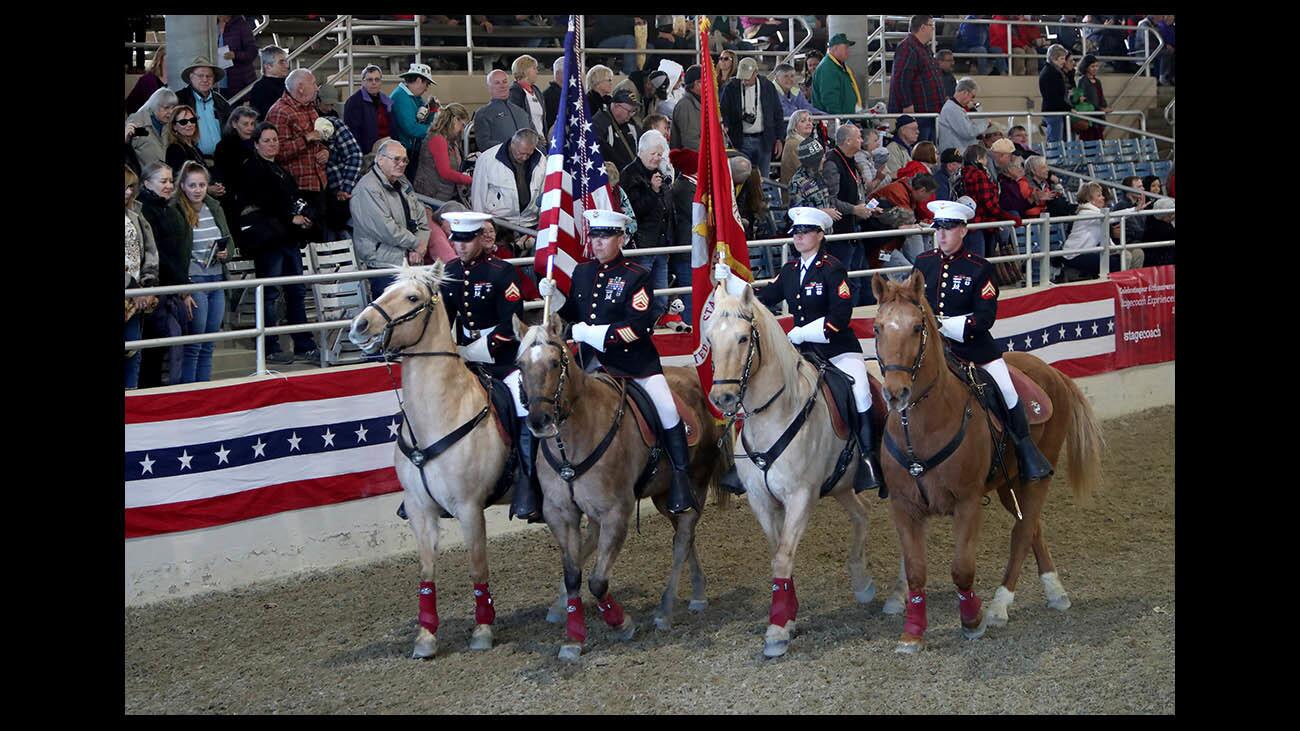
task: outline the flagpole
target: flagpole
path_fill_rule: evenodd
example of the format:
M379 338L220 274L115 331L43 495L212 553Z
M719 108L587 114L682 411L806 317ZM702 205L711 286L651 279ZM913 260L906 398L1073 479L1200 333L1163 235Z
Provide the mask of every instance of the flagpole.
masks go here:
M546 274L546 278L552 282L551 288L545 298L543 319L542 324L544 328L548 326L549 320L551 296L554 287L553 272L555 254L554 250L548 255Z

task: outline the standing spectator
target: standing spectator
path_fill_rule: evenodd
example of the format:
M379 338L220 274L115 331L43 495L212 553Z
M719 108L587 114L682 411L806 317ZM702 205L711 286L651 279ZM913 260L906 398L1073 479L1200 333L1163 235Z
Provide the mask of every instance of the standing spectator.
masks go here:
M940 154L940 168L935 171L934 177L936 181L936 199L943 200L954 200L956 196L952 194L953 183L960 175L963 162L961 153L955 148L947 148Z
M953 148L962 150L978 141L978 137L989 128L989 120L970 118L969 113L978 109L974 102L980 90L977 83L967 76L957 82L956 91L945 103L938 119L938 147L942 149Z
M1174 85L1176 76L1175 55L1175 15L1170 15L1157 16L1156 29L1165 45L1157 59L1158 85ZM1166 249L1172 255L1172 249Z
M1105 210L1106 199L1103 186L1096 182L1086 182L1081 185L1078 195L1080 203L1077 215L1098 214L1096 219L1075 221L1062 247L1064 251L1075 252L1063 256L1069 265L1091 278L1099 276L1102 252L1077 253L1081 250L1105 246L1108 239L1111 243L1117 242L1120 220L1113 220L1108 231L1104 230L1103 219L1099 217ZM1141 249L1130 250L1130 262L1133 268L1142 267L1144 257ZM1121 253L1110 254L1109 271L1118 271L1122 268Z
M413 186L417 193L445 202L468 200L468 189L472 182L472 176L460 171L462 160L460 141L462 132L470 120L470 115L463 105L452 102L441 107L431 126L427 140L420 147L419 154L423 158Z
M245 15L217 15L218 36L216 46L227 48L222 57L233 63L228 68L226 77L221 80L221 88L229 94L237 93L255 82L256 76L254 60L258 58L258 50L255 44L252 25Z
M636 236L637 227L634 210L630 201L620 185L620 170L611 162L606 160L603 165L608 178L611 192L611 200L617 199L619 203L616 209L630 218L625 227L629 236Z
M1028 133L1025 127L1021 125L1014 125L1008 132L1007 138L1012 141L1015 146L1015 155L1025 160L1034 155L1039 154L1028 146Z
M138 109L143 106L152 94L159 89L166 86L166 47L161 45L155 52L148 70L141 76L137 80L131 91L126 98L125 108L129 110Z
M658 103L654 111L671 119L676 105L686 93L684 82L684 68L674 61L662 60L658 70L664 72L667 78L666 84L667 94L666 98Z
M668 75L664 72L657 69L644 74L641 85L641 99L636 113L633 120L641 129L650 129L650 117L662 117L669 123L668 115L659 114L657 110L660 104L668 99Z
M609 67L599 64L588 68L585 84L589 107L588 115L589 119L608 105L613 91L614 81L614 73Z
M644 130L654 129L658 131L664 136L665 140L669 139L671 135L671 120L665 116L660 114L650 114L645 119Z
M864 108L863 100L854 73L846 66L851 46L857 44L842 33L837 33L829 40L827 57L817 66L813 75L811 104L829 114L855 114Z
M1174 210L1175 204L1173 199L1162 198L1154 202L1153 209L1157 211L1169 211L1165 213L1158 213L1148 217L1141 242L1148 242L1167 241L1175 239ZM1175 247L1145 248L1143 266L1157 266L1174 264Z
M1041 25L1023 24L1014 27L1012 42L1013 52L1016 56L1017 75L1036 75L1039 71L1040 62L1037 57L1047 42L1042 36ZM1018 17L1024 21L1032 21L1033 17L1029 15L1023 15Z
M715 67L715 72L717 79L717 88L721 89L733 78L737 75L738 67L738 58L736 53L731 50L724 50L719 55Z
M142 216L137 198L139 187L139 178L131 169L125 168L125 290L140 287L152 287L157 285L159 257L152 228ZM128 301L124 338L128 342L140 339L143 315L157 304L157 298L152 296L137 296ZM138 351L126 356L124 375L124 385L127 390L135 389L138 384L141 356Z
M1146 197L1144 184L1142 178L1138 176L1129 176L1122 179L1121 184L1145 192L1137 193L1116 190L1117 199L1111 210L1117 212L1123 210L1143 211L1148 209L1153 200ZM1150 216L1129 216L1124 219L1125 237L1127 243L1135 243L1143 240L1144 236L1145 225Z
M701 117L701 95L702 83L701 76L702 70L698 63L686 69L684 76L686 93L675 105L672 112L672 124L670 145L672 149L684 148L699 151L702 122Z
M658 168L668 152L667 142L654 130L642 134L638 141L637 157L620 172L620 185L634 208L638 229L633 243L636 248L652 248L670 245L672 232L672 204L669 196L672 182ZM655 290L661 291L667 287L667 255L642 257L643 264L651 270L652 283ZM656 321L668 311L667 297L663 295L655 295L651 311Z
M543 133L549 140L551 130L557 118L562 90L560 83L564 78L564 55L559 55L552 65L553 76L552 80L543 94L543 99L545 110L544 129Z
M935 54L936 61L939 69L944 93L944 100L954 95L957 79L953 72L955 65L955 57L952 50L942 49Z
M862 133L856 125L846 124L837 128L835 135L836 146L827 153L828 160L822 169L827 190L840 202L836 206L844 215L834 225L834 233L853 233L856 229L856 221L869 219L872 211L865 204L862 179L854 159L862 145ZM827 244L831 253L851 271L864 269L865 255L861 242L845 241L835 241ZM854 289L855 282L849 282L857 302L859 287ZM792 205L794 202L794 195L792 190Z
M781 134L784 130L782 110L775 85L757 73L757 64L751 57L740 61L737 78L727 83L721 95L719 108L722 124L732 142L751 162L762 178L769 178L772 156L780 154L783 141Z
M321 225L324 230L324 241L346 240L350 208L349 201L362 169L363 152L355 137L339 115L338 106L339 93L336 87L327 84L319 90L316 105L318 117L316 125L329 152L329 158L326 165L327 187Z
M252 138L258 119L258 112L250 106L243 105L235 108L228 119L222 140L218 143L214 155L214 165L211 170L212 180L224 186L223 209L230 230L236 237L234 242L238 247L243 203L239 194L239 179L244 163L256 154Z
M179 171L187 161L194 161L201 165L204 164L203 154L198 150L201 133L198 127L198 119L194 110L189 106L182 104L175 108L170 124L170 135L171 143L167 146L166 163L174 170Z
M835 221L841 220L844 215L852 215L853 205L835 198L827 188L824 178L824 168L826 164L825 149L815 137L808 137L798 144L796 153L798 157L799 166L792 175L789 188L790 208L805 207L816 208L826 213Z
M394 126L392 119L392 98L382 91L383 73L381 67L371 64L363 70L361 88L346 100L344 111L344 120L363 151L373 149L375 143L380 139L391 136Z
M1088 55L1083 58L1081 66L1083 72L1077 83L1075 90L1080 102L1076 107L1089 111L1098 110L1108 114L1112 108L1107 104L1101 83L1097 76L1101 64L1094 56ZM1104 127L1084 120L1078 120L1087 123L1087 127L1079 132L1078 138L1085 140L1101 140L1104 136Z
M181 76L188 83L186 87L177 92L179 103L192 107L198 115L201 142L200 149L204 156L211 156L221 135L221 129L229 115L230 106L225 97L215 90L215 83L225 76L225 72L202 57L198 57L187 67L183 70Z
M973 53L984 54L989 53L989 26L981 23L973 23L965 22L960 24L954 46L954 50L959 53ZM990 59L986 57L978 57L972 63L979 75L988 75L991 67ZM978 15L967 15L964 19L969 20L980 19ZM972 70L968 64L967 72Z
M177 94L170 89L160 88L151 95L144 105L127 119L127 137L143 171L155 163L165 163L167 150L171 142L171 131L170 122L178 103ZM143 136L135 136L135 130L146 130L147 134Z
M239 244L241 256L253 258L257 278L302 275L301 246L306 242L307 232L313 225L312 217L318 215L301 195L293 175L277 163L280 145L278 132L273 124L264 122L257 125L253 134L255 155L245 162L240 174L242 231ZM283 293L289 324L306 324L305 286L299 283L267 288L263 305L267 325L277 324L276 301ZM293 352L282 354L279 337L266 339L267 362L280 364L292 363L296 356L306 360L314 359L316 346L310 332L292 334Z
M272 105L285 94L285 80L290 70L287 51L283 48L273 45L268 45L259 50L259 56L262 67L262 75L254 84L247 97L247 103L259 112L260 117L264 120Z
M479 151L484 152L507 141L520 129L533 129L530 112L508 100L512 93L508 75L503 70L495 69L486 74L486 82L490 96L490 101L475 112L473 126L475 140Z
M175 190L174 175L166 162L156 161L145 166L143 187L139 191L140 213L152 231L158 254L158 287L188 284L187 263L189 256L186 222L178 209L170 204ZM191 295L160 295L155 309L142 318L143 339L182 336L182 323L188 321L188 313L195 304ZM138 386L147 388L181 383L182 345L161 348L146 348L141 353ZM167 360L167 379L163 379L164 355Z
M792 177L801 165L798 155L798 147L804 140L812 135L814 123L809 112L805 110L799 110L792 113L787 124L787 134L783 148L779 181L782 186L781 192L783 204L789 207L790 195L789 186Z
M404 177L402 168L407 164L408 156L401 144L393 139L380 144L373 167L363 175L355 188L350 204L354 228L354 247L362 263L369 269L399 268L404 262L418 264L424 261L430 238L429 223L422 204L415 196L415 191ZM393 280L392 275L369 279L372 298L376 298Z
M393 136L407 151L418 150L418 145L427 135L427 131L437 107L432 108L423 96L435 82L429 66L421 63L412 63L406 72L401 75L402 83L395 88L392 97ZM410 159L406 172L408 180L413 180L417 172L419 160L418 154Z
M893 139L887 146L888 154L888 161L884 169L890 179L897 179L898 171L911 160L910 151L919 139L919 125L917 120L908 114L904 114L897 118Z
M1039 86L1043 112L1067 112L1071 110L1069 99L1069 87L1064 68L1070 53L1060 44L1054 44L1048 48L1047 55L1048 62L1039 73ZM1060 142L1063 138L1064 116L1047 116L1045 120L1047 142Z
M672 205L673 236L672 245L687 245L693 243L693 203L696 194L699 156L697 152L689 149L676 149L669 152L670 162L678 173L670 187L670 198ZM674 286L691 286L692 278L691 252L669 254L669 269L675 280ZM688 319L693 317L691 293L679 295L683 305L683 312Z
M545 117L545 107L541 91L537 86L538 64L535 58L526 53L516 58L511 67L515 81L508 89L508 101L521 109L525 109L531 121L532 128L541 135L545 135L548 129Z
M988 153L982 145L972 144L966 150L963 157L964 165L961 178L961 190L957 191L959 195L967 196L975 203L976 215L970 223L1013 220L1018 228L1022 223L1017 214L1004 212L1000 206L998 186L985 167ZM990 237L986 237L986 230L969 229L964 240L964 245L970 251L980 257L985 257Z
M909 35L900 42L895 53L888 100L888 112L893 113L939 113L945 98L941 73L929 47L935 31L935 23L932 16L918 14L912 16L909 22ZM918 139L934 140L935 127L933 118L921 118L916 120L918 127Z
M633 116L637 106L631 93L626 89L618 89L613 95L609 106L596 114L592 121L593 131L599 144L602 157L606 162L611 162L620 170L628 166L636 157L637 142L640 132L632 121Z
M305 68L299 68L290 73L286 80L286 93L269 110L266 121L274 125L278 134L278 151L277 162L295 178L300 194L316 215L312 220L318 224L323 223L326 208L325 197L328 179L325 167L330 155L329 150L315 126L318 115L315 104L319 87L312 72Z
M597 14L592 16L594 23L587 39L587 48L614 48L637 49L636 35L638 28L643 30L646 26L645 18L623 15L615 15ZM636 69L636 54L626 54L622 56L624 72L629 72ZM595 114L594 108L590 113Z
M806 99L797 85L795 68L787 63L780 63L774 68L773 75L777 88L783 116L789 118L800 110L814 114L821 115L825 113L815 107Z
M221 281L226 278L224 263L229 256L230 231L220 204L208 193L208 172L200 163L189 161L181 169L180 194L175 203L186 219L190 241L190 256L187 261L189 282L196 283ZM192 293L194 304L184 331L186 335L206 334L220 331L225 312L225 290L211 290ZM213 342L185 344L180 383L211 381Z
M545 175L545 157L537 148L540 137L529 127L519 129L507 142L488 149L480 154L474 171L470 197L470 209L478 212L489 213L496 218L522 227L536 228Z

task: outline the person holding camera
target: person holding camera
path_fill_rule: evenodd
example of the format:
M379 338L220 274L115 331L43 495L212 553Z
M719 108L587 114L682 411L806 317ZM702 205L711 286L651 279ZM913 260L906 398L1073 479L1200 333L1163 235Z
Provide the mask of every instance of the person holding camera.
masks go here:
M253 133L255 156L245 162L239 176L242 226L238 248L242 256L254 258L256 278L302 275L302 248L317 213L303 197L293 176L276 162L280 149L278 130L272 123L264 122L257 125ZM305 287L301 283L267 288L264 302L266 324L277 324L275 304L279 296L284 293L289 324L306 324ZM282 354L278 338L266 338L267 362L286 364L294 362L295 357L311 361L316 355L316 346L311 333L293 333L293 353Z
M958 80L954 94L945 101L937 121L937 148L941 150L952 148L963 151L972 144L977 143L980 135L987 131L990 125L988 119L973 119L968 114L979 110L979 104L976 100L979 90L978 84L968 76Z
M731 141L749 160L762 178L770 177L770 164L773 156L781 154L786 129L779 95L774 84L758 74L756 62L750 57L739 62L737 76L723 88L719 105L723 125Z
M189 281L195 283L222 281L227 278L224 263L229 257L230 232L221 205L209 192L210 178L207 169L200 163L188 160L180 170L180 194L173 203L182 213L188 226L190 239L190 254L187 265ZM224 318L226 303L225 290L210 290L190 293L194 305L189 310L189 319L184 329L186 335L214 333L220 330ZM206 382L211 380L213 342L185 344L180 383Z

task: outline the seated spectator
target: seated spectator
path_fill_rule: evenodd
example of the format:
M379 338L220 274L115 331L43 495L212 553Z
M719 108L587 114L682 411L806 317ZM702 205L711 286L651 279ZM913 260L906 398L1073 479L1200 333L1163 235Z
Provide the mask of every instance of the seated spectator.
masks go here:
M663 71L657 69L645 73L642 87L641 100L638 110L638 114L634 119L640 129L651 129L649 120L653 117L661 117L666 124L670 124L670 115L659 113L659 105L668 100L669 86L669 75Z
M638 48L636 34L645 32L646 22L643 18L624 15L595 14L591 17L594 22L587 35L586 41L588 49L609 48L634 49ZM637 68L636 61L637 53L621 55L623 71L629 72ZM589 52L589 59L598 54ZM602 51L600 57L609 58Z
M956 85L958 80L953 71L955 64L955 57L951 50L944 49L937 52L935 56L940 73L941 82L945 99L950 98L955 92Z
M613 94L609 106L595 114L592 120L593 132L599 144L602 158L606 161L612 162L621 171L636 158L637 141L641 133L632 120L637 106L634 95L626 89L618 89Z
M367 269L399 269L403 263L418 264L425 260L430 238L429 222L422 204L416 197L415 191L404 177L403 168L408 164L408 152L394 139L380 144L373 167L363 175L354 190L350 204L354 228L353 239L357 256ZM372 298L376 298L394 280L395 276L382 276L369 279Z
M437 261L448 263L457 257L454 247L450 241L451 223L449 219L444 218L444 214L462 212L469 210L463 204L457 201L447 201L435 212L425 207L430 223L430 231L429 244L423 261L425 265L430 265ZM495 242L495 227L493 227L493 239ZM443 107L440 112L444 111L448 107Z
M679 24L678 20L680 16L664 15L655 15L654 22L653 37L647 39L646 48L657 50L694 50L695 46L693 38L688 32L690 25ZM669 54L659 53L650 53L645 55L644 63L641 69L624 67L623 71L629 75L643 69L646 70L657 69L660 61L673 57Z
M222 58L231 62L225 78L221 80L221 88L227 95L232 95L253 84L256 79L254 62L258 57L258 50L255 44L252 24L245 15L217 15L218 28L217 47L227 47Z
M974 23L961 23L958 29L957 39L954 44L954 50L959 53L989 53L989 25ZM968 74L972 66L977 67L979 75L989 75L991 64L989 57L980 57L972 60L967 69ZM980 19L978 15L966 15L965 20Z
M1138 193L1116 190L1117 199L1111 211L1134 210L1139 211L1146 210L1154 200L1146 197L1144 193ZM1125 240L1129 243L1139 242L1143 239L1145 225L1150 216L1129 216L1124 219L1125 233ZM1137 176L1128 176L1122 179L1121 184L1126 186L1145 191L1143 180Z
M1171 199L1163 198L1156 201L1153 205L1154 211L1167 211L1167 213L1157 213L1148 217L1141 242L1148 242L1167 241L1175 239L1174 212L1175 202ZM1175 264L1175 246L1143 249L1144 256L1143 266L1158 266Z
M620 171L620 186L632 205L637 223L637 232L632 243L635 248L656 248L670 245L672 232L672 204L669 196L672 181L660 172L660 165L668 152L668 145L659 133L652 130L642 134L638 141L637 157ZM640 257L642 265L650 269L653 288L661 291L667 287L667 255ZM657 321L668 312L668 304L665 295L656 295L651 310Z
M978 142L987 150L991 150L995 143L1000 140L1005 139L1005 136L1000 126L995 122L990 121L987 130L978 136Z
M346 100L344 111L344 120L363 151L371 151L378 140L391 136L395 128L392 118L393 99L382 91L383 70L378 66L371 63L363 70L361 88Z
M1014 152L1014 144L1008 139L999 139L989 147L987 158L989 162L988 168L991 175L995 178L1001 174L1015 157Z
M180 192L175 204L183 213L189 229L190 255L188 262L189 281L195 283L222 281L226 278L224 263L228 258L231 235L222 208L215 198L208 194L208 173L201 163L187 161L181 169ZM190 313L190 318L184 329L186 335L214 333L220 331L225 313L225 290L196 291L192 295L195 304ZM181 383L210 382L214 342L185 344L182 366Z
M1023 161L1015 155L1011 155L1005 166L999 169L999 204L1004 211L1017 213L1022 219L1036 217L1042 208L1034 203L1027 181L1023 189L1021 183L1025 178L1025 173Z
M938 157L934 143L927 141L921 141L912 149L912 160L899 170L897 180L903 180L917 174L932 174L935 167L938 163Z
M258 112L251 107L244 105L235 108L228 119L222 139L217 145L214 155L214 166L210 171L213 181L224 186L223 210L231 232L235 235L235 243L237 247L240 228L240 214L242 207L239 196L239 178L243 164L255 154L252 136L258 120Z
M125 101L125 109L138 109L143 106L154 92L166 86L166 50L165 46L160 46L155 52L148 69L143 75L139 77Z
M473 133L478 150L484 152L507 141L520 129L533 129L529 112L508 100L511 93L508 75L503 70L495 69L487 74L486 80L491 100L475 112L473 120Z
M1154 195L1163 195L1163 189L1160 178L1154 175L1149 175L1142 178L1143 188L1146 191Z
M420 145L419 154L423 159L413 185L417 193L445 202L468 200L469 187L472 183L471 175L461 172L462 158L460 141L463 130L470 121L470 115L463 105L452 102L441 107L430 128L427 140Z
M936 170L933 176L936 181L936 199L943 200L954 200L956 196L952 194L953 183L959 177L963 163L961 154L956 148L948 148L943 151L940 157L939 169Z
M1075 221L1063 246L1064 251L1071 252L1063 257L1070 267L1078 270L1090 278L1099 277L1101 252L1078 253L1080 250L1104 246L1106 242L1117 243L1120 221L1114 220L1107 231L1103 231L1103 220L1100 216L1096 219ZM1099 214L1104 213L1106 201L1103 185L1095 182L1085 182L1079 189L1078 198L1081 202L1076 215ZM1144 256L1141 249L1130 250L1130 261L1133 268L1142 266ZM1119 271L1122 265L1120 252L1110 255L1108 271Z
M171 143L171 133L170 121L179 102L176 93L166 88L160 88L151 95L144 105L127 119L126 136L142 170L146 170L156 163L165 163L168 148ZM147 133L143 135L135 134L141 129Z
M1050 216L1057 217L1074 215L1076 206L1068 201L1064 188L1059 179L1049 171L1045 158L1035 155L1025 161L1026 175L1024 179L1032 191L1033 196L1031 200L1035 207L1045 206Z
M247 104L259 112L259 117L264 118L272 105L282 97L285 91L285 80L290 70L287 50L275 45L268 45L259 50L259 55L263 74L254 84L247 96Z
M176 190L172 170L164 161L153 161L145 167L142 186L139 192L140 214L152 231L158 254L158 271L157 286L175 286L189 283L187 264L189 253L186 247L187 233L186 222L179 209L170 204ZM182 323L187 322L195 301L190 295L159 295L156 307L141 318L142 339L177 337L183 334ZM146 388L180 384L183 352L181 345L143 349L140 354L138 387ZM164 376L164 356L166 360L166 380Z
M257 125L253 134L255 155L245 162L240 174L242 231L239 244L241 256L253 259L257 278L302 275L302 258L300 248L307 240L307 233L313 226L312 217L319 214L302 196L294 176L277 162L280 150L279 133L273 124L264 122ZM305 284L290 284L266 289L264 300L265 321L270 327L278 323L276 301L284 295L289 324L306 324ZM266 338L267 362L280 364L293 363L296 357L309 361L317 357L314 339L310 332L292 334L293 352L282 354L279 338Z
M175 108L171 121L171 144L167 147L166 161L173 170L180 170L187 161L192 161L204 166L204 158L199 148L201 134L198 127L198 117L192 108L182 104ZM224 186L219 192L224 196ZM214 190L214 195L219 191Z
M671 120L667 117L657 113L646 116L644 122L644 130L648 130L653 129L659 132L666 140L670 138L671 134Z
M873 194L880 210L872 220L882 229L906 230L918 228L917 224L931 220L934 214L925 205L935 199L936 181L929 173L919 173L908 178L899 180L881 188ZM927 241L920 234L912 234L903 239L884 239L866 240L869 268L907 266L914 263L916 257L926 249ZM903 281L910 275L909 271L888 275L896 281Z
M316 104L318 116L316 125L329 152L329 158L326 164L327 185L322 224L325 241L337 241L349 238L348 225L350 214L349 202L355 185L361 174L363 158L362 149L340 116L338 106L339 91L332 84L319 88ZM323 126L322 120L329 123L327 127Z
M998 186L990 175L986 166L988 153L982 145L976 144L969 146L964 153L960 189L957 193L968 197L975 203L976 215L970 222L975 223L1008 220L1014 221L1016 226L1021 226L1021 219L1016 213L1002 211L998 197ZM986 252L991 249L995 239L987 234L993 230L969 229L963 244L968 250L980 257L986 257Z
M781 193L783 205L789 206L790 196L789 187L792 176L800 166L798 154L798 147L804 140L812 135L814 124L809 111L801 109L792 113L787 123L786 136L782 153L779 181L782 187Z
M473 176L470 197L470 210L488 213L501 220L526 228L536 228L539 216L539 209L545 177L545 157L537 148L540 137L530 128L526 127L515 132L508 142L489 148L479 156Z
M697 63L686 69L684 76L685 93L673 107L670 143L672 149L692 149L698 152L702 127L701 104L702 84L701 77L702 69Z
M673 211L672 217L674 234L672 238L673 245L685 245L693 243L693 202L696 194L699 157L698 152L688 149L676 149L669 152L670 161L678 173L669 188ZM669 270L674 279L673 286L691 286L692 278L691 252L669 254ZM693 317L692 301L690 293L677 296L683 304L682 314L689 320Z
M620 185L621 176L617 167L611 161L605 161L604 166L612 193L611 200L617 199L619 203L618 210L631 219L626 225L626 229L628 237L635 237L637 230L637 225L635 217L635 212L630 201Z
M1047 44L1047 39L1043 37L1041 25L1023 24L1013 27L1012 52L1018 57L1014 59L1017 66L1017 75L1038 75L1040 64L1038 57ZM1032 15L1020 15L1019 20L1030 21L1034 20Z
M1028 146L1028 134L1026 128L1021 125L1016 125L1010 128L1007 137L1012 141L1016 148L1014 154L1024 160L1038 153Z
M547 88L542 94L545 109L544 132L546 139L550 139L552 127L557 119L562 89L560 84L564 78L564 57L560 54L553 63L552 68L553 77Z
M159 257L152 229L143 216L137 198L139 187L139 177L129 168L125 168L125 289L157 286ZM128 342L141 339L142 319L157 303L157 296L137 296L126 300L125 328L124 339ZM124 387L128 390L137 388L138 384L141 356L138 350L127 355L124 370Z
M537 60L529 54L523 54L516 58L511 67L514 83L509 86L507 98L510 103L526 111L533 129L542 135L548 131L545 118L545 106L541 91L537 86L538 66Z
M432 104L426 100L424 96L435 82L430 67L421 63L412 63L406 72L401 75L402 83L394 89L392 96L393 137L408 151L418 151L419 145L426 137L429 126L437 109L436 98ZM409 161L405 174L409 180L413 181L418 170L419 157L416 153ZM528 119L525 112L523 119Z
M588 114L589 118L593 117L598 112L607 106L613 93L614 81L614 73L609 67L598 64L588 68L584 87L587 91L589 109Z
M736 191L735 200L747 238L751 240L764 237L759 235L761 226L768 225L767 214L769 209L766 196L762 190L762 179L757 170L740 151L732 150L728 152L729 165Z
M978 84L971 78L965 77L957 81L954 94L946 100L938 118L937 135L937 144L941 149L954 148L961 150L977 142L979 136L987 131L990 125L987 119L969 117L970 113L979 109L975 100L979 92Z
M897 179L898 171L911 160L910 151L919 139L919 126L916 119L908 114L902 114L897 120L892 141L886 147L889 154L885 169L886 174L892 179Z
M202 57L198 57L182 71L181 78L187 82L187 86L176 93L179 103L194 108L199 120L200 150L204 156L210 156L214 153L216 144L221 136L221 129L229 115L230 104L215 88L215 83L225 76L225 72Z
M889 152L883 145L883 140L881 132L873 127L867 127L862 133L862 145L855 157L861 177L864 196L868 196L875 190L884 185L893 182L893 176L889 175L886 169L888 161Z
M773 75L782 109L783 116L788 118L793 116L797 111L804 111L808 113L820 115L825 114L820 110L816 109L806 98L797 85L795 68L787 63L778 63L773 72Z

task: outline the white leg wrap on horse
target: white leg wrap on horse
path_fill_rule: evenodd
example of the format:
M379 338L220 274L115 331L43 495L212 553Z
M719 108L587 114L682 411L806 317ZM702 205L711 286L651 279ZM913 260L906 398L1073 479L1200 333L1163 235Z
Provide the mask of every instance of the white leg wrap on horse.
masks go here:
M855 353L844 353L831 358L831 363L854 379L853 391L858 413L864 412L870 408L872 401L867 372L862 354L854 352Z
M675 426L681 421L670 389L666 379L662 374L656 374L648 377L633 379L644 388L653 401L664 429L670 429Z
M521 374L521 370L514 370L502 380L508 387L511 395L514 401L516 416L521 418L528 416L528 411L522 401L520 394Z
M1018 395L1014 387L1007 365L1002 358L998 358L980 366L993 377L999 388L1008 408L1014 407L1018 402Z

